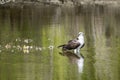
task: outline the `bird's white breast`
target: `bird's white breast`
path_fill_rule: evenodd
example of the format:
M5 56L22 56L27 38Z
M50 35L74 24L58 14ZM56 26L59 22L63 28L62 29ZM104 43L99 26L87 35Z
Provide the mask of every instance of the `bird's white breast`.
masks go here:
M78 38L79 40L77 41L81 42L79 43L83 45L84 43L84 37L83 36L79 36Z

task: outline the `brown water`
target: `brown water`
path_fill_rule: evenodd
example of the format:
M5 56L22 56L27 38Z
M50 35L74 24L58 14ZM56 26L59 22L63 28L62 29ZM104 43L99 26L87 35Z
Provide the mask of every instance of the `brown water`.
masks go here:
M0 80L120 80L120 43L120 26L119 28L120 22L120 8L107 7L99 6L94 6L70 8L53 7L47 6L35 6L31 5L31 6L26 5L21 7L0 7ZM58 49L57 46L64 43L73 38L75 38L79 31L85 32L85 46L80 51L84 58L79 58L74 54L70 52L65 53L61 53L61 49Z

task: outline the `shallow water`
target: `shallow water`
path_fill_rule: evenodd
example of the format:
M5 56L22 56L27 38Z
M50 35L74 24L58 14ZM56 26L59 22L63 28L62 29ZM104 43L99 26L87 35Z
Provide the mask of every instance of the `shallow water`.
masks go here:
M120 9L118 8L98 6L92 7L91 6L87 7L78 7L70 9L70 8L53 7L47 6L30 6L26 6L18 7L0 7L0 80L120 80L120 57L120 30ZM61 53L61 49L58 49L57 46L67 42L69 40L75 38L79 31L85 32L85 45L80 52L84 56L80 58L70 52L65 53Z

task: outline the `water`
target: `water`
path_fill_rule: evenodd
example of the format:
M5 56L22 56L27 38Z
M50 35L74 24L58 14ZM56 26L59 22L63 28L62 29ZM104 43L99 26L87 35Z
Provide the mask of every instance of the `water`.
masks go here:
M120 57L120 30L120 8L115 7L91 6L86 7L66 8L45 6L26 5L19 7L0 7L0 80L120 80ZM85 44L84 48L82 48L80 52L83 57L79 57L71 52L63 53L57 46L67 42L69 40L75 38L79 31L85 32Z

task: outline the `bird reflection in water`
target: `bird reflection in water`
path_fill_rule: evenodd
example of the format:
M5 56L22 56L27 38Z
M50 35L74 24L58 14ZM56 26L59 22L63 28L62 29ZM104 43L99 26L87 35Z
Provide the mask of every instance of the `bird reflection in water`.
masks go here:
M81 73L83 72L84 60L84 58L82 54L78 55L80 56L76 55L77 54L73 52L68 50L64 50L61 52L59 52L60 55L68 57L69 61L72 63L73 63L77 64L78 68L78 72Z

